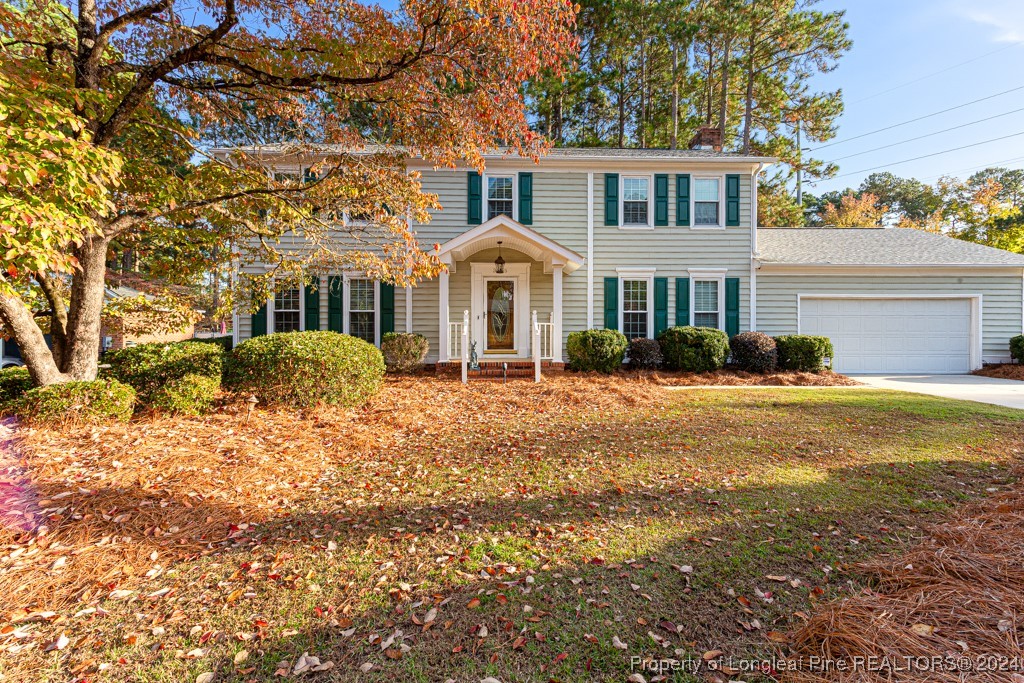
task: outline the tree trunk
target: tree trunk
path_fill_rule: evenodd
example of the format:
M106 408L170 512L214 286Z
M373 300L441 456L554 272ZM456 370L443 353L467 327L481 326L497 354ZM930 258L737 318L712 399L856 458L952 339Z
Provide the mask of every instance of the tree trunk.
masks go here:
M749 154L750 150L753 106L755 67L755 59L756 39L752 31L748 47L746 75L746 86L744 98L744 117L742 150L744 154Z
M618 98L618 147L623 149L624 145L625 115L625 66L622 59L620 59Z
M109 237L91 237L76 252L81 270L76 273L72 282L67 332L67 349L62 370L74 380L92 380L96 378L100 345L100 326L104 296L106 257Z
M679 69L678 46L673 44L672 51L672 68L671 72L672 84L671 119L670 144L670 149L677 149L678 143L679 115L679 86L678 79Z
M32 314L21 299L15 295L0 294L0 318L12 330L14 338L20 349L23 360L34 384L40 386L67 381L69 377L61 373L47 345L43 334Z
M718 116L719 120L720 138L724 148L727 142L726 137L727 130L728 108L729 73L731 58L731 44L732 38L731 34L727 34L724 40L723 59L721 69L721 87Z
M45 273L37 273L36 279L50 306L50 331L52 342L52 353L54 362L58 368L62 366L66 351L67 308L53 280Z

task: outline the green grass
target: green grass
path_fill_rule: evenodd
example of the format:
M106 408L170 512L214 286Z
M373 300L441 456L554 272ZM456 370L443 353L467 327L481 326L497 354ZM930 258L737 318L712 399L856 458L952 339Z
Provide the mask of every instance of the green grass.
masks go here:
M112 665L89 675L100 680L181 681L215 670L219 680L274 680L276 664L307 652L336 664L323 680L476 681L490 675L503 682L625 680L631 656L685 658L718 648L735 657L761 657L771 650L764 632L787 630L819 602L859 590L856 561L905 547L946 511L1010 481L1010 466L1021 451L1024 412L908 394L863 390L736 390L667 392L657 401L592 410L572 408L499 420L470 420L458 430L404 434L401 448L384 445L356 459L330 463L333 475L297 500L286 516L265 522L248 542L177 563L175 574L139 584L140 594L171 584L178 592L165 602L105 603L109 617L42 629L70 629L90 641L65 652L25 654L40 680L61 680L87 659ZM377 643L400 628L409 650L391 659ZM199 645L192 627L213 633L199 662L178 656ZM156 623L167 623L166 633L125 644L126 634L149 633ZM433 606L439 615L429 630L417 624ZM224 598L238 587L254 595L229 603ZM251 652L242 668L231 661L241 647ZM627 651L612 647L613 636L628 644ZM668 680L699 680L680 671ZM268 623L261 631L252 626L257 617ZM682 627L670 633L662 620Z

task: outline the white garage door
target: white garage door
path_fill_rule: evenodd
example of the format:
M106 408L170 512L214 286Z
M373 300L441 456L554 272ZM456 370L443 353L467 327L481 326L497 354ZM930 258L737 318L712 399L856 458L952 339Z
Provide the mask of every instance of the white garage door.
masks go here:
M832 341L835 349L834 370L844 373L898 373L902 374L965 373L971 371L971 301L967 299L849 299L801 298L800 331L805 334L828 336Z

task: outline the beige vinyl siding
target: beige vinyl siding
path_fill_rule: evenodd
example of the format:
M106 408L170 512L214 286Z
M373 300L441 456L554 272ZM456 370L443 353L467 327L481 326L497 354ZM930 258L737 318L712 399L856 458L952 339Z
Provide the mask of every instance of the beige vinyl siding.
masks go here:
M772 273L769 269L757 272L757 325L759 330L773 336L797 333L797 294L814 294L902 296L970 295L982 295L982 357L984 362L1004 362L1009 359L1008 340L1022 331L1022 277L1020 273L985 276L938 275L828 274L788 272Z
M594 327L603 327L603 278L617 276L616 268L657 268L654 277L668 277L668 326L689 324L689 321L675 321L676 292L675 279L690 277L686 269L703 269L726 268L725 278L740 278L740 330L749 330L750 312L751 199L749 174L741 174L740 226L714 229L676 226L674 173L669 175L669 225L647 229L625 228L604 225L604 172L594 174Z

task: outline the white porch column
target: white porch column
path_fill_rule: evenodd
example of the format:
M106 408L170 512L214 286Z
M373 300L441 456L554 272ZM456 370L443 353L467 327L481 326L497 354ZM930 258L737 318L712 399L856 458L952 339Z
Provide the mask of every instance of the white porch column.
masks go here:
M443 269L438 278L439 294L439 361L444 362L450 360L448 349L449 341L448 337L449 311L449 274L447 269Z
M552 278L553 289L552 350L553 362L558 363L562 362L562 327L563 309L562 264L556 263L553 266Z

